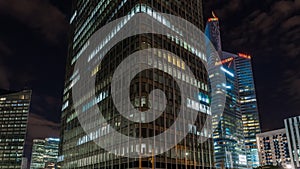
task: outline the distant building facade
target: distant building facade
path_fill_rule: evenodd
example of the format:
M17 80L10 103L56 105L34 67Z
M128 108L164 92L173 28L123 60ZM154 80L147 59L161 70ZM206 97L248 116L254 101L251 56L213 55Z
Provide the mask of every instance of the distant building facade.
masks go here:
M2 91L1 89L0 94L0 169L18 169L22 168L22 158L24 154L24 147L27 127L27 123L30 106L31 98L31 90L16 91L18 92L8 91Z
M47 168L50 166L55 166L57 162L58 157L58 153L59 145L60 140L56 138L48 138L44 139L37 139L33 140L33 144L31 162L30 169L34 169Z
M39 139L34 139L33 142L32 151L31 160L30 169L33 169L44 168L45 164L44 159L44 153L45 149L44 148L45 144L45 140Z
M58 158L58 154L59 148L60 139L56 138L46 138L45 141L46 141L45 144L45 150L44 159L46 163L56 163Z
M292 166L293 168L298 169L300 168L300 116L295 117L289 118L284 120L285 127L287 135L288 142L290 153L291 160Z
M292 165L291 164L290 151L289 153L288 142L287 137L285 129L278 129L280 130L276 130L262 133L256 135L257 141L259 158L261 167L262 166L270 165L277 166L281 166L285 168L287 168Z

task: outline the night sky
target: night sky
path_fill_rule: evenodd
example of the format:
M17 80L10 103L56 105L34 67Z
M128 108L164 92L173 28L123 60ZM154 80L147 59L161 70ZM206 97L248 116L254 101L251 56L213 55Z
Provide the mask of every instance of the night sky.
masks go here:
M64 84L65 68L67 53L68 31L69 27L68 22L71 15L71 0L0 0L0 88L15 90L26 88L33 90L33 95L29 122L27 142L27 149L30 149L32 138L58 137L60 120L63 88ZM236 53L244 52L252 55L255 80L259 106L260 119L263 131L282 128L284 118L300 115L300 15L300 0L204 0L204 6L205 22L213 9L220 20L223 50Z

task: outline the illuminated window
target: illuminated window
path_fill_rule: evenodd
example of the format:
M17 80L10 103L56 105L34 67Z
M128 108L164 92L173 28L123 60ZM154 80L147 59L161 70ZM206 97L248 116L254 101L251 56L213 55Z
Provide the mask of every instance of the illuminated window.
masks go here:
M168 62L172 63L170 62L172 62L172 58L170 54L168 54Z

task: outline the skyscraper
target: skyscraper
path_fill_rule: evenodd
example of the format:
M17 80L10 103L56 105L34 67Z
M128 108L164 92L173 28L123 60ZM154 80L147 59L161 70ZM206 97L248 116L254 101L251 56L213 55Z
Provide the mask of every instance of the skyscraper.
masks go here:
M222 69L226 74L227 84L224 84L227 92L227 95L225 108L221 122L213 124L218 126L214 134L216 167L220 167L223 165L230 168L257 167L259 164L255 134L260 133L260 128L256 96L251 61L251 56L242 53L234 54L222 51L222 47L219 24L219 20L213 12L213 17L208 19L205 32L214 45L220 56L221 61L216 63L218 65L223 65ZM245 165L245 154L247 157L247 165Z
M33 142L32 153L31 160L30 169L37 169L44 168L48 165L52 164L54 166L56 165L58 158L58 149L60 140L57 138L48 138L44 139L34 139Z
M282 166L285 168L289 168L291 165L291 160L288 146L288 142L287 138L286 131L285 129L278 129L280 130L275 130L257 134L257 141L259 157L261 166L271 165L276 166Z
M77 0L73 2L73 15L70 21L71 27L71 34L69 48L69 55L67 61L67 69L64 94L63 98L62 117L61 142L59 162L63 168L151 168L212 168L213 164L213 147L211 138L202 144L197 143L197 136L203 122L207 115L203 112L199 114L199 118L195 124L190 126L196 132L191 132L182 142L167 152L161 154L150 158L131 158L116 156L104 150L93 142L89 134L84 132L79 123L78 114L75 110L76 107L81 106L83 107L82 111L86 111L89 106L72 100L72 89L80 79L77 70L74 70L74 65L80 56L81 51L84 51L87 40L99 29L112 20L130 14L134 15L138 13L143 13L152 15L153 13L162 12L182 17L192 23L203 31L202 0L194 1L179 0L175 1L159 0L147 1L149 0L126 0L106 1L102 0L92 1L81 1ZM117 130L133 137L151 137L165 130L174 122L175 115L179 104L175 98L179 97L178 90L174 81L169 75L163 72L155 70L147 70L143 72L133 80L130 89L130 97L135 108L142 110L147 110L151 105L147 98L148 94L154 89L159 89L164 90L168 98L168 104L163 115L154 122L143 124L137 124L121 117L119 113L113 105L111 100L110 85L112 76L114 71L121 62L129 55L141 49L154 48L158 48L165 49L181 57L185 62L180 62L175 56L165 53L157 53L156 57L161 59L157 64L170 70L174 70L178 74L188 66L192 68L197 75L196 79L186 81L195 82L201 93L195 93L195 100L188 100L195 105L200 105L209 109L208 88L208 77L201 60L186 47L185 48L175 43L171 37L161 36L153 34L141 34L126 39L112 48L110 53L102 59L103 64L93 71L93 76L97 76L96 83L97 89L96 93L99 98L97 102L99 108L109 124L101 124L101 130L107 130L111 126ZM147 148L147 153L153 153L153 151L159 151L158 147ZM201 95L202 103L198 99L198 95ZM178 44L183 44L182 41L177 39ZM152 64L150 56L147 63ZM88 94L82 99L88 99ZM125 151L132 151L125 148Z
M208 19L207 24L206 22L205 33L206 35L214 46L216 50L219 54L221 57L222 55L222 49L221 34L220 30L219 19L215 14L216 13L212 12L213 17Z
M6 169L10 168L15 169L20 169L22 164L22 159L24 152L24 147L27 127L27 123L30 105L31 99L31 90L25 90L21 91L14 92L10 91L0 91L0 169Z
M285 127L287 135L289 149L292 165L293 168L298 169L300 168L300 116L295 117L289 118L284 120Z
M260 126L259 115L258 111L256 94L251 61L251 56L243 53L238 53L238 57L235 57L235 69L237 76L239 94L239 98L240 110L242 114L243 128L247 153L247 157L249 166L256 167L259 165L258 151L257 146L256 138L256 134L259 134L261 131Z
M222 58L221 62L215 64L223 64L222 70L226 73L226 84L222 84L225 86L227 93L225 108L221 120L217 125L216 129L214 133L214 142L215 153L216 167L220 167L223 165L228 168L247 168L247 162L246 155L247 155L244 143L243 127L242 120L242 113L240 109L239 102L239 90L236 77L237 75L235 71L235 62L234 62L236 55L226 52L222 52Z

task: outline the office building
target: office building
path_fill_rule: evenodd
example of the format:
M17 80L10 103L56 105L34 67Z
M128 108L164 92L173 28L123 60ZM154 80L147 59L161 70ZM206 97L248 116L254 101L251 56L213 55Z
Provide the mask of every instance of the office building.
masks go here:
M246 155L247 155L244 142L243 128L242 119L242 115L239 104L238 99L239 97L237 81L235 70L235 64L233 58L237 55L226 52L222 52L222 58L221 62L216 64L223 64L222 70L226 73L226 84L222 84L227 91L225 108L220 122L214 124L216 129L214 133L214 142L215 156L216 168L222 168L222 166L228 168L247 168L247 160Z
M56 138L47 138L45 139L45 143L44 150L45 148L44 159L45 163L54 163L56 164L58 157L59 147L60 139Z
M1 90L0 93L0 169L7 169L9 168L14 169L20 169L22 164L22 158L24 154L24 147L27 127L27 123L30 105L31 99L31 90L16 91L18 92L9 91L5 91Z
M247 158L249 166L256 167L259 165L259 160L257 146L256 138L256 134L259 134L261 131L260 126L259 115L258 111L256 94L252 68L251 57L250 55L242 53L238 53L238 57L234 57L236 75L237 75L238 86L239 94L239 98L240 110L242 114L243 127L243 131L245 139L245 143L247 152Z
M281 166L285 168L290 168L291 166L291 160L288 146L288 142L287 138L286 131L285 129L280 129L278 130L270 131L262 133L256 135L257 139L258 151L259 156L260 166L265 166L269 165L274 166Z
M37 169L44 168L48 166L54 166L57 164L58 156L59 142L61 141L57 138L47 138L45 139L34 139L33 142L32 153L31 160L30 169Z
M284 120L285 127L287 135L289 149L292 166L292 168L299 169L300 167L300 116L295 117L289 118Z
M80 125L78 118L78 113L73 109L79 106L88 107L72 101L72 89L79 79L79 76L74 68L76 62L87 41L93 33L109 22L120 17L140 13L144 13L152 17L160 12L176 15L188 20L203 31L202 0L194 1L179 0L175 1L159 0L147 1L149 0L126 0L106 1L102 0L92 1L81 1L77 0L73 2L73 15L70 21L71 25L71 37L69 47L69 55L67 61L67 69L62 111L61 143L59 161L62 168L152 168L212 168L213 164L213 146L211 137L202 144L197 144L197 138L192 133L180 143L169 151L153 157L149 161L149 158L130 158L119 156L109 153L93 142ZM98 105L109 124L110 122L120 133L120 125L129 136L141 137L151 137L156 133L160 133L159 128L165 130L173 121L174 110L178 105L172 97L178 90L172 84L172 79L166 73L149 70L143 72L139 78L135 78L132 83L130 95L135 107L139 109L148 109L150 105L147 99L148 94L154 89L160 89L166 92L170 102L167 106L165 113L154 122L141 125L135 125L135 123L125 119L119 114L112 104L110 92L111 77L114 71L121 62L129 55L140 49L155 48L165 49L181 57L185 61L181 63L174 56L163 53L157 53L157 56L152 56L162 59L157 65L166 67L167 66L179 72L187 66L192 67L197 75L196 79L201 95L206 98L203 102L203 106L208 108L208 77L200 58L191 52L191 50L183 47L173 42L171 37L164 37L148 34L141 34L124 40L113 48L109 54L103 58L103 65L101 65L94 71L94 75L97 74L96 84L97 88L95 92L99 96ZM203 112L199 114L199 119L191 128L201 128L200 120L206 116ZM157 147L149 148L149 153L153 150L157 151ZM200 104L197 97L195 100L190 102ZM107 129L108 124L101 124L103 128ZM149 58L149 64L151 64L151 58ZM163 19L163 24L167 21ZM87 96L85 99L90 100ZM196 97L199 93L195 93Z
M31 160L30 169L33 169L44 168L45 163L44 160L44 154L45 150L44 148L45 144L45 140L41 139L34 139L33 142L32 151Z
M215 14L216 13L212 12L213 17L209 18L206 24L205 30L205 34L211 42L220 56L221 58L222 54L222 49L221 34L220 30L219 19Z
M218 125L217 129L214 134L215 156L216 167L219 168L223 166L231 168L250 168L259 166L259 162L256 141L256 134L260 133L260 127L255 90L251 61L251 56L241 53L235 54L223 51L222 52L222 47L219 23L219 19L213 12L213 17L208 19L205 31L207 37L211 40L219 54L221 59L216 65L223 65L222 69L226 74L227 82L224 86L227 92L227 96L225 108L221 122L213 124L216 126ZM247 163L245 166L245 154Z

